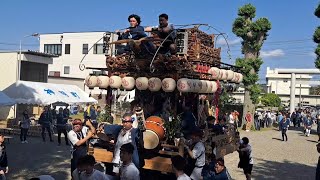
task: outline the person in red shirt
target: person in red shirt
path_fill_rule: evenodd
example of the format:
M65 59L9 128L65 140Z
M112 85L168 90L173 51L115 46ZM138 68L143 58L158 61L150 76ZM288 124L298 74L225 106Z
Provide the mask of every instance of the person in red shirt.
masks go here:
M247 132L250 131L252 123L252 116L250 112L251 111L248 111L245 117L246 123L246 130Z

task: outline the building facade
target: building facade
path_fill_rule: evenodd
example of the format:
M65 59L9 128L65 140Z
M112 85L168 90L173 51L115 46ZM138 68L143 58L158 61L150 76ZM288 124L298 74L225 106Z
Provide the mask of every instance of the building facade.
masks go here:
M54 55L32 51L22 51L20 59L20 53L16 51L11 52L0 52L0 76L2 77L0 83L0 90L3 90L8 87L12 84L19 80L27 81L42 82L48 82L48 65L52 64ZM12 107L4 107L0 108L0 119L13 118L15 115L15 110L17 114L18 113L22 113L23 109L25 109L27 105L19 105Z
M271 69L267 66L266 77L266 85L261 85L265 93L274 93L278 95L281 99L281 103L285 106L290 106L290 96L291 78L291 74L284 74L278 73L278 69ZM294 99L295 107L298 107L301 102L301 106L312 105L320 105L320 96L316 95L310 95L310 90L312 82L312 76L308 74L297 74L296 77L295 100ZM236 103L244 103L244 88L241 86L238 90L232 93L232 97L235 98Z
M267 93L274 93L280 95L290 95L291 78L291 74L279 74L277 70L278 69L271 70L268 66L267 68L266 76L267 88ZM296 76L296 85L295 94L298 95L309 95L311 87L309 83L312 78L313 77L307 74L301 74L297 75Z
M92 74L94 70L86 69L87 67L106 68L105 55L103 44L103 37L106 32L65 32L67 33L48 34L44 34L40 35L40 51L57 55L57 57L53 58L53 64L49 65L48 76L48 81L53 83L64 84L75 84L80 88L88 92L89 90L84 85L84 80L91 72ZM116 38L116 35L111 35L110 40L111 42ZM79 65L83 63L86 67L82 66L84 69L80 70ZM95 89L96 93L95 94L99 93L99 91Z

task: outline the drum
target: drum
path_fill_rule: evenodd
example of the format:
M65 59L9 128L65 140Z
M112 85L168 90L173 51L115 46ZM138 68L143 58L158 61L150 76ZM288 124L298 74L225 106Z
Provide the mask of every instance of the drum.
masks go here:
M144 148L147 149L154 149L159 145L160 141L164 139L165 133L164 121L159 117L157 116L149 116L151 117L147 118L145 122L146 130L143 134L144 144Z
M108 135L102 132L97 132L97 136L100 140L108 142L112 139L108 136Z

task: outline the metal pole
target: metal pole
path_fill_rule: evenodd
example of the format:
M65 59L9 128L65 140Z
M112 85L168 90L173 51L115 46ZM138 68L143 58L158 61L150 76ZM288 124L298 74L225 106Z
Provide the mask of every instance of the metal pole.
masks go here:
M18 64L17 81L20 80L20 76L21 66L22 52L22 40L20 40L19 49L19 57Z
M295 108L295 88L296 84L295 80L296 82L296 77L295 73L291 73L291 80L290 95L290 113L294 112Z
M21 78L21 69L22 53L22 41L24 38L33 36L34 37L38 37L39 35L38 33L34 33L34 34L24 36L20 41L19 44L19 56L17 64L16 82L17 80L18 82ZM17 118L17 105L18 104L14 105L14 117Z
M299 99L299 107L301 110L301 74L300 76L300 86Z
M22 40L25 38L33 36L34 37L39 37L39 33L32 33L34 34L24 36L20 41L19 46L19 54L18 65L17 80L17 81L21 79L21 71L20 73L21 69L22 53Z

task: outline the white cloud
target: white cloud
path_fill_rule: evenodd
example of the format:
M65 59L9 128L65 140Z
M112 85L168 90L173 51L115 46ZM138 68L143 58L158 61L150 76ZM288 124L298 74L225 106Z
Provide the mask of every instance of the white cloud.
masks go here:
M314 52L310 52L309 55L314 58L318 57L317 56Z
M217 43L216 41L217 45L219 45L223 46L227 45L227 43L224 38L220 37L217 41ZM230 40L227 40L229 45L235 45L240 43L241 41L241 39L239 38L236 39L228 41Z
M276 50L264 51L260 51L260 57L263 58L269 58L276 57L280 57L285 55L284 51L281 49L274 49Z

